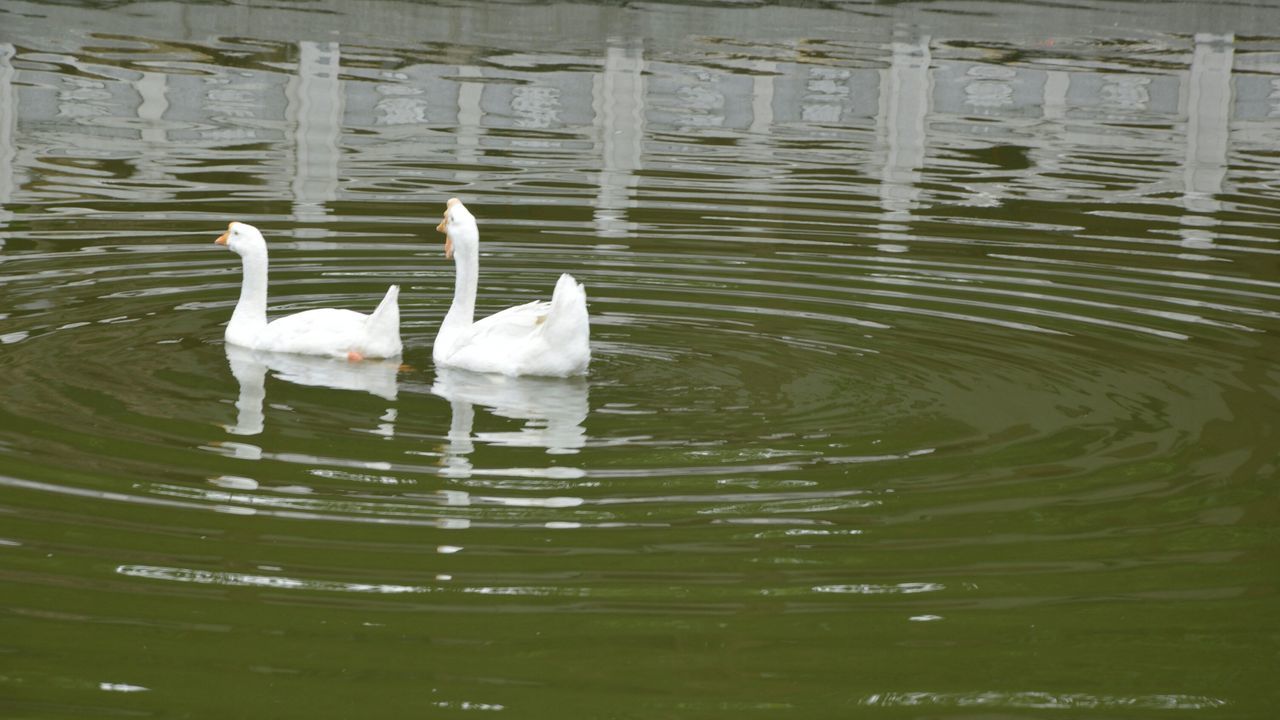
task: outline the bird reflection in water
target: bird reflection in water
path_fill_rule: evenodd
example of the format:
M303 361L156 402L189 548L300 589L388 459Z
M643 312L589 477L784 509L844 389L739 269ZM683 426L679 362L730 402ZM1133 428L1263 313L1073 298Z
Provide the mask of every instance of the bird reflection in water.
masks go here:
M437 375L430 391L451 404L452 418L443 460L443 474L453 477L467 477L473 474L469 456L473 451L475 441L511 447L542 447L550 454L573 454L586 445L587 439L584 423L589 411L587 381L581 377L568 378L518 377L479 373L447 368L437 368ZM473 433L475 405L479 405L495 416L525 421L522 427L515 431ZM551 468L544 470L525 469L518 474L547 476L579 472L569 468Z
M227 432L236 435L257 435L264 430L265 377L269 369L277 378L300 385L362 391L389 400L396 400L398 390L397 375L401 366L399 361L366 360L359 362L342 362L330 358L257 351L227 343L225 347L229 366L240 387L237 403L237 419L234 425L225 426ZM380 419L384 421L374 432L388 436L394 434L395 408L390 408Z

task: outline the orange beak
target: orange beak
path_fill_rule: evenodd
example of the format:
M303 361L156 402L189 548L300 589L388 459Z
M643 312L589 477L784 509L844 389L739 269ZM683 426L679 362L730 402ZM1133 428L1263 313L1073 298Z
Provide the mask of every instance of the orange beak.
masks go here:
M221 245L227 245L229 233L230 233L232 223L229 223L227 231L220 235L214 242Z
M448 235L447 226L449 220L448 213L448 209L460 202L457 198L450 198L446 205L446 209L443 220L436 227L437 232L446 233L445 250L445 255L446 259L451 259L452 255L452 238Z

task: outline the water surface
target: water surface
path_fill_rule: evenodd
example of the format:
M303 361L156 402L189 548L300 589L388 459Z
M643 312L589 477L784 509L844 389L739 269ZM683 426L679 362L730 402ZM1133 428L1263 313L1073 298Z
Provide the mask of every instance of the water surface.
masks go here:
M1071 4L964 2L783 4L281 3L265 8L200 3L0 3L0 652L0 708L13 717L309 717L490 715L518 717L1266 717L1276 703L1280 307L1280 12L1266 4L1089 2ZM434 227L447 197L460 196L482 221L481 313L548 295L561 271L588 286L595 358L586 379L508 379L434 369L429 347L452 294L453 272ZM335 305L370 312L389 283L402 284L404 362L352 364L241 351L221 341L240 283L239 259L211 242L231 219L257 224L270 240L272 313Z

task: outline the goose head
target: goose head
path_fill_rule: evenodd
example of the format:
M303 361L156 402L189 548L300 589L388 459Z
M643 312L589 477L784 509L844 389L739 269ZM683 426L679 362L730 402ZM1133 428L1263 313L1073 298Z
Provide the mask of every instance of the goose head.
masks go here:
M448 260L456 253L463 257L473 257L478 255L479 237L478 228L474 217L458 198L450 198L447 202L443 219L436 229L446 234L445 247L445 255Z
M215 243L225 246L243 257L249 254L266 254L266 243L260 231L254 226L239 222L230 222L226 231L216 239Z

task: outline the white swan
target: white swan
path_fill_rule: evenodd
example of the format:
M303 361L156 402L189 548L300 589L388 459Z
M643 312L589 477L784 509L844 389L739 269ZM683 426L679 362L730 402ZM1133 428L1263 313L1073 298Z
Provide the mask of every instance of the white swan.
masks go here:
M479 234L475 218L457 198L450 198L438 230L446 234L445 256L455 260L456 280L454 299L435 339L432 356L437 365L474 371L510 375L535 375L563 377L584 374L590 361L589 326L585 290L568 273L560 276L550 301L537 301L509 308L478 321L473 321L478 278Z
M226 232L214 240L242 256L243 282L240 297L224 335L226 342L255 350L336 357L356 361L366 358L391 358L401 355L402 347L399 331L398 286L392 285L375 311L368 315L345 309L326 308L309 310L279 318L269 323L266 316L268 261L266 242L258 229L245 223L231 222Z

